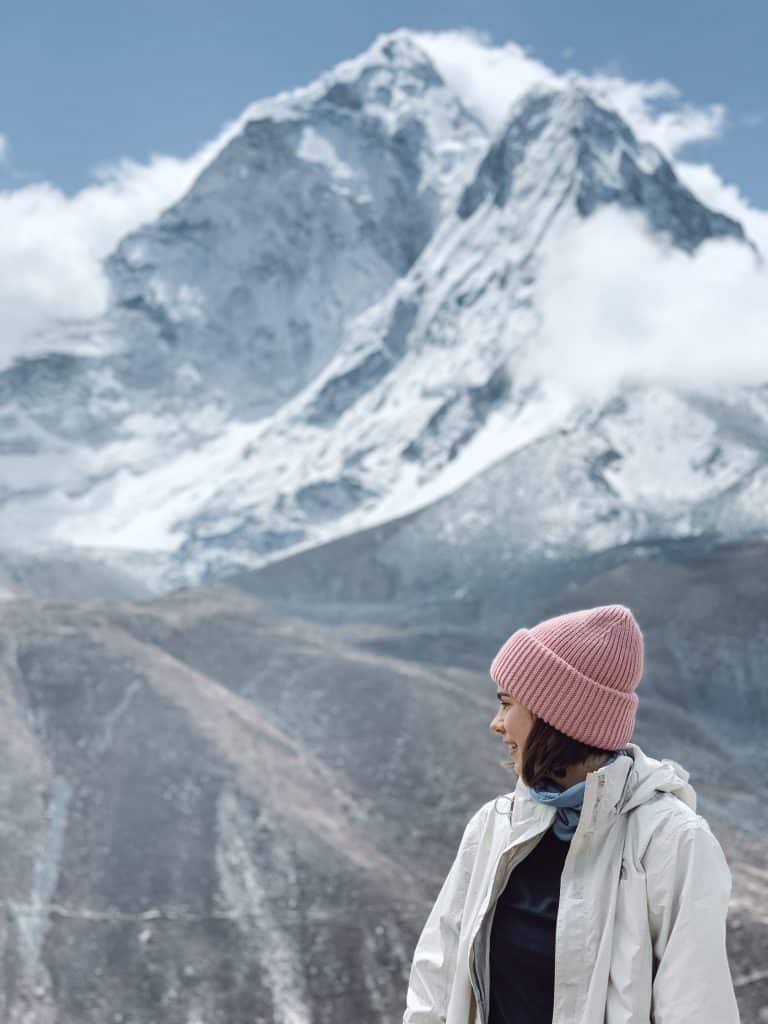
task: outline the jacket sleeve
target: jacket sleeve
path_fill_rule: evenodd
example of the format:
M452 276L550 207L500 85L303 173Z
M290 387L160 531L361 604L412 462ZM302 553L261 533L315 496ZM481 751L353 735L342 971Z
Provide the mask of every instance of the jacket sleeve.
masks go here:
M454 860L424 925L416 945L411 966L403 1024L444 1024L453 976L456 966L458 943L466 894L478 843L480 820L483 811L482 807L470 820L465 829Z
M704 819L699 816L651 842L646 853L646 871L649 918L653 945L654 965L652 988L652 1024L699 1024L703 1021L716 1021L720 1024L739 1024L740 1019L726 949L726 920L731 889L731 874L721 846Z

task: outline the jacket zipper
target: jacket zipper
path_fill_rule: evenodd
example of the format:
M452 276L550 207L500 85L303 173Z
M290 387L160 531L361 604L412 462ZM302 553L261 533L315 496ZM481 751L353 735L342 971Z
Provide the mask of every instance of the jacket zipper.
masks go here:
M588 826L583 827L583 809L571 840L569 849L561 872L560 889L561 896L564 888L569 861L576 846L583 842L585 834L589 834L590 830ZM562 918L558 910L556 925L555 956L554 961L554 981L553 988L556 997L558 989L558 968L559 964L557 954L558 942L562 933ZM590 817L590 825L594 821L596 811L601 801L605 782L605 775L599 775L597 790ZM557 1010L557 1000L555 999L552 1024L558 1024L559 1018Z
M470 979L480 1013L481 1024L487 1024L489 1007L486 1003L484 987L484 975L487 975L487 962L482 975L478 972L475 953L478 939L483 934L489 910L495 903L508 880L514 867L527 855L528 850L521 856L512 855L509 860L504 871L500 872L500 868L506 855L512 852L519 853L540 838L541 832L524 843L505 848L499 855L494 870L493 880L480 917L480 923L470 946ZM489 954L489 943L486 943L486 962ZM498 885L500 877L504 884Z
M524 843L505 848L498 857L495 867L492 885L480 916L480 924L472 940L470 948L470 981L474 991L480 1015L481 1024L487 1024L489 1008L486 1004L483 984L489 973L490 942L486 943L486 961L482 978L477 969L475 951L478 939L485 929L488 912L493 903L494 907L503 886L498 886L500 866L506 854L514 850L520 851L534 841L538 841L543 833L538 834ZM563 889L567 866L576 845L575 839L581 840L584 830L581 817L570 843L561 875L561 894ZM503 875L505 885L515 867L523 858L512 856ZM596 809L600 802L605 781L604 776L598 776L598 790L592 812L592 819ZM554 988L557 992L558 962L555 955L555 979Z

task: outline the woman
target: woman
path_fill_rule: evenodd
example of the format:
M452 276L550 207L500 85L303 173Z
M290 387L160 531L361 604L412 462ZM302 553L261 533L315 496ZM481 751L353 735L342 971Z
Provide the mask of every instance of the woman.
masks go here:
M635 692L643 667L643 635L629 608L608 605L557 616L511 634L490 665L499 703L491 728L507 745L518 779L513 793L483 805L468 822L455 859L418 940L411 969L403 1024L738 1024L739 1016L726 952L725 925L732 878L721 848L704 818L695 813L696 797L685 770L673 760L648 757L631 739L638 701Z

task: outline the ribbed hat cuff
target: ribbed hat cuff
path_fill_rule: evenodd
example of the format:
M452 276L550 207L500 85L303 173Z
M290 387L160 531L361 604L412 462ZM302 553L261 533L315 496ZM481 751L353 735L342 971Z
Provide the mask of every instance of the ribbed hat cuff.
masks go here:
M631 738L634 728L638 699L634 692L624 693L605 686L585 676L539 641L526 629L520 629L508 639L491 664L490 675L496 684L534 713L565 734L581 742L607 750L618 750Z

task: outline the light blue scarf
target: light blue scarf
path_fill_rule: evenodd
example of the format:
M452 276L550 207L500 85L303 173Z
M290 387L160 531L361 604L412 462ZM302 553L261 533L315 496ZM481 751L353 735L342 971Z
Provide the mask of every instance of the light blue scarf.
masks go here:
M586 783L586 779L564 790L559 784L550 779L544 779L538 788L531 787L529 791L534 798L541 803L553 805L557 808L557 813L552 826L555 834L560 840L570 840L575 832L580 816ZM610 756L605 763L610 763L618 757L620 750Z

